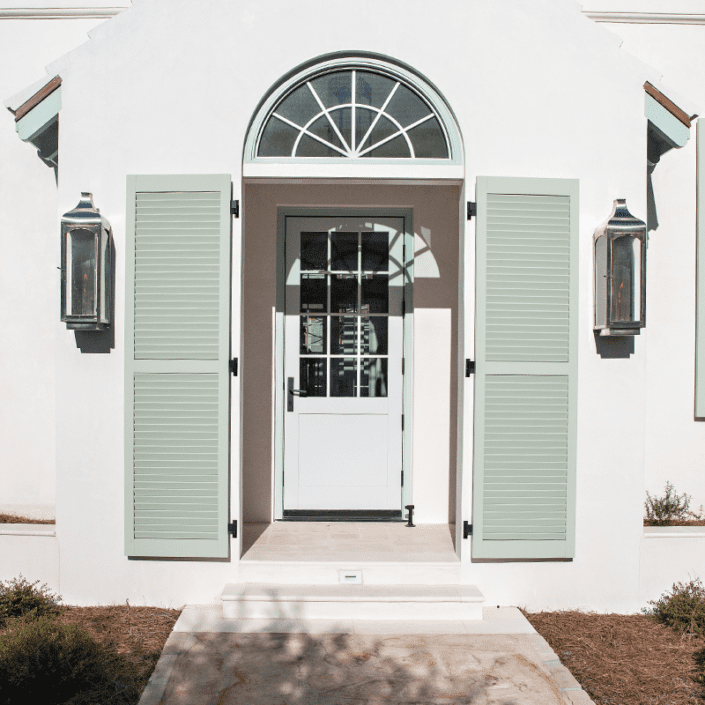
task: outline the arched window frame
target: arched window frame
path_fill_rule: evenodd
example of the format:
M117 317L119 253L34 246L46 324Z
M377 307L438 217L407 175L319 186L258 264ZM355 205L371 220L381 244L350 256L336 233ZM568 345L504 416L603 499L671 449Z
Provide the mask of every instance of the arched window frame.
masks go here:
M255 164L346 165L359 164L366 167L392 164L403 166L428 167L440 168L463 165L462 139L453 114L444 98L428 81L408 68L386 59L369 56L345 55L315 61L300 70L296 70L272 88L258 108L249 127L244 149L244 164ZM450 153L448 158L427 159L423 158L327 157L296 157L286 156L266 157L256 156L261 135L270 117L282 100L300 86L324 74L352 69L383 74L404 85L422 97L434 113L444 133Z

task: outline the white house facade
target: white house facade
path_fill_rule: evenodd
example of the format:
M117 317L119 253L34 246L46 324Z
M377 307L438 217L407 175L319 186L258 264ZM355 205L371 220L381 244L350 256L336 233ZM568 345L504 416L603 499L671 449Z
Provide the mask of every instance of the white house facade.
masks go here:
M704 569L698 528L657 533L643 528L644 492L661 493L666 481L705 504L701 459L705 443L705 322L705 281L697 281L698 237L705 237L705 147L697 141L699 106L705 104L705 15L692 2L532 0L359 3L335 8L318 0L260 3L247 0L134 0L129 6L0 4L0 49L7 68L0 82L8 111L0 124L0 213L6 277L0 281L6 337L0 380L4 461L0 477L0 510L56 518L55 529L0 529L0 580L22 573L49 582L72 604L178 604L216 601L226 585L334 585L349 575L364 585L477 587L490 604L633 612L670 585ZM608 270L595 232L617 232Z

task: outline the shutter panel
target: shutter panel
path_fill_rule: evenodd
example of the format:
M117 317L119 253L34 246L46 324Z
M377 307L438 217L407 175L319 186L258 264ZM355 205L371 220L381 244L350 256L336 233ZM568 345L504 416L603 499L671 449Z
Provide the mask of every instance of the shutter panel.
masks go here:
M697 189L696 193L697 227L696 233L697 249L696 301L695 399L695 418L705 418L705 133L700 118L697 122Z
M476 360L474 442L473 523L472 558L511 559L572 557L574 552L577 362L578 180L480 177L477 183L478 214L476 240Z
M229 175L129 176L127 184L126 270L126 556L212 558L229 556L228 522L230 303L231 222L230 215L231 184Z

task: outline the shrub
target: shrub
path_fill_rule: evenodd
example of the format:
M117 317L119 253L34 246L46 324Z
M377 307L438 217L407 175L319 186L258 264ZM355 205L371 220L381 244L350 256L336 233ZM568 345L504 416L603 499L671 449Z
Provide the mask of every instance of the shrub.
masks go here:
M32 621L16 620L11 630L0 638L0 702L6 705L35 702L50 705L69 703L76 705L95 703L118 705L137 702L139 695L137 685L139 674L137 667L119 655L111 648L99 644L84 630L74 625L63 625L45 616Z
M666 482L665 489L665 493L662 497L652 496L646 491L647 498L645 502L646 518L647 522L653 525L662 526L672 521L678 520L697 519L703 519L699 513L690 510L690 506L691 496L686 494L678 495L675 491L674 487L670 482Z
M33 618L58 614L61 597L51 592L45 583L39 586L39 581L31 583L21 576L6 582L0 582L0 626L2 626L8 618L17 617Z
M670 626L679 632L689 635L705 635L705 588L699 578L692 579L687 583L674 583L670 592L666 592L656 601L649 601L651 607L641 610L649 617L659 622Z

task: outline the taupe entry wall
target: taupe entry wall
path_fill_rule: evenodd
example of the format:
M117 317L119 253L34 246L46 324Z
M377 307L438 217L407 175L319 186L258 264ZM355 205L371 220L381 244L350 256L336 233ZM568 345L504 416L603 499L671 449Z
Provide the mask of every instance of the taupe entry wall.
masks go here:
M243 393L243 480L244 522L268 522L272 521L274 498L274 401L273 386L275 366L274 317L276 302L277 209L281 207L412 208L415 235L413 415L412 484L417 521L428 523L453 522L455 517L458 302L458 265L461 186L391 186L246 184L242 197L244 246L242 389Z

